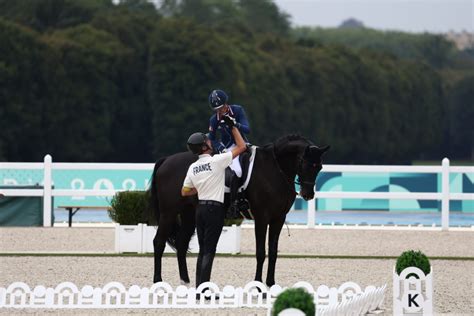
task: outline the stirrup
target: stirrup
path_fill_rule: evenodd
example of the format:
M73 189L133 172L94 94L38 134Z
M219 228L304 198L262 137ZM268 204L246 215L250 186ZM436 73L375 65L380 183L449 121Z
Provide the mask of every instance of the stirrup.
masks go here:
M235 202L237 201L234 201L228 208L226 214L226 218L229 219L236 219L240 218L240 212Z
M237 212L237 214L239 214L244 218L250 219L254 220L253 215L250 210L250 205L247 199L243 198L240 198L235 201L233 206L234 206Z

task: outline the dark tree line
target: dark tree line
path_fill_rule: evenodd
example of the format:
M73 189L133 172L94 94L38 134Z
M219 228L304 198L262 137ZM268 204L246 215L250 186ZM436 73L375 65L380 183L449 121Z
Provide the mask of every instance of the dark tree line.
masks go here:
M319 144L332 144L328 159L334 163L407 163L419 159L440 159L445 156L458 159L472 159L473 83L473 53L457 51L451 43L436 35L387 34L371 30L352 32L346 30L292 29L287 15L269 0L164 0L159 9L145 0L126 0L115 6L110 0L0 0L0 161L38 161L49 152L56 161L104 161L149 162L163 155L185 150L185 141L191 132L207 130L210 110L207 104L208 92L217 87L227 91L233 103L244 105L252 126L251 142L262 145L284 134L298 132Z

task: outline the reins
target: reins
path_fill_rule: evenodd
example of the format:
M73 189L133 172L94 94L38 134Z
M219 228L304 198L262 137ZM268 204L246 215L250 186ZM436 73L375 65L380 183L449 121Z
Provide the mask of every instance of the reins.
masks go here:
M283 171L278 163L276 156L274 142L272 145L272 155L274 159L278 169L279 173L282 177L287 183L289 188L290 193L293 193L293 200L298 194L294 188L294 184L293 181L289 180L287 176ZM287 201L287 206L292 206L289 204L292 204L291 199L292 199L291 195L289 195ZM285 219L285 223L288 231L288 236L290 236L290 232L288 224L286 220Z
M298 195L298 194L294 188L294 181L289 180L287 176L283 171L278 163L278 162L275 151L275 146L276 145L272 144L272 154L275 161L276 162L279 173L288 185L289 189L289 191L295 195L295 196Z

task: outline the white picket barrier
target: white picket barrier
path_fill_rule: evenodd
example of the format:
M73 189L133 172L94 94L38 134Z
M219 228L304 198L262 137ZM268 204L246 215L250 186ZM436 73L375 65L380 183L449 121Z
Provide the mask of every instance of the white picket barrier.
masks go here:
M434 310L433 305L434 298L433 295L433 267L430 267L430 273L426 274L420 269L416 267L408 267L401 272L399 276L394 268L393 274L393 311L395 315L408 315L412 314L425 315L432 315Z
M198 288L188 288L182 285L175 288L164 282L155 283L150 287L131 286L127 289L124 285L118 282L109 282L103 288L86 285L81 288L70 282L64 282L51 289L41 285L35 286L33 289L23 282L15 282L6 287L0 287L0 308L22 308L85 309L92 308L96 309L137 308L191 308L195 309L204 308L239 308L243 307L271 309L276 298L285 288L275 285L269 288L261 282L253 281L242 287L225 286L221 289L218 285L211 282L202 283ZM363 292L357 284L348 281L337 288L330 288L322 284L315 291L312 285L306 282L298 282L292 287L303 287L314 296L318 315L334 315L342 310L350 310L354 308L361 313L367 313L381 307L386 286L379 287L369 286Z
M324 316L355 315L365 315L381 309L385 294L386 285L376 288L366 288L365 292L359 295L356 295L334 306L329 306L325 308L320 308L318 311L318 315Z

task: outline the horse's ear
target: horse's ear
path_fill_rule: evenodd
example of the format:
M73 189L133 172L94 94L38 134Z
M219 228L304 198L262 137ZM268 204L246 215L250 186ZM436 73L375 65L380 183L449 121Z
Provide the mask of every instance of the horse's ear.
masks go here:
M319 149L319 150L321 153L322 154L323 154L329 150L330 148L330 146L328 145L326 146L325 146Z

